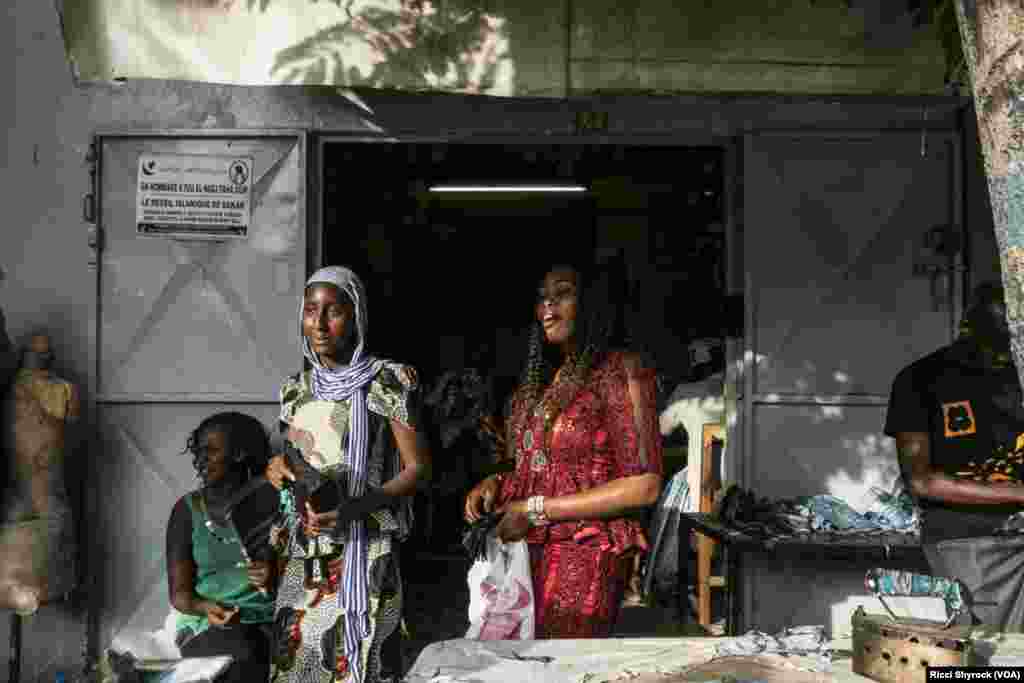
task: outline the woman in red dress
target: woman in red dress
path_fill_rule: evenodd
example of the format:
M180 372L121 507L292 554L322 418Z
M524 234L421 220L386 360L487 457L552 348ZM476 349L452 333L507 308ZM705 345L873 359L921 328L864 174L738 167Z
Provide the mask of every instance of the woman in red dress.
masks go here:
M536 599L536 638L585 638L609 636L616 622L630 566L635 555L648 549L642 525L633 515L656 501L662 484L662 455L656 409L655 372L635 354L618 349L616 335L622 315L612 306L612 294L622 291L606 277L591 279L572 266L554 266L540 284L528 358L522 381L510 400L507 445L517 464L514 472L485 479L468 494L464 514L471 523L495 508L504 513L497 530L502 541L527 540Z

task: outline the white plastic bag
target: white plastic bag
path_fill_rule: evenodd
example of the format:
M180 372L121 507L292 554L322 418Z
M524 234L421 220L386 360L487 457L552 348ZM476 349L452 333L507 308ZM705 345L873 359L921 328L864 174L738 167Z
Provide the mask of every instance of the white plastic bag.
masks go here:
M535 632L535 607L528 549L525 541L503 544L492 534L487 537L487 560L476 560L468 574L470 596L469 615L470 626L465 638L478 640L533 639Z

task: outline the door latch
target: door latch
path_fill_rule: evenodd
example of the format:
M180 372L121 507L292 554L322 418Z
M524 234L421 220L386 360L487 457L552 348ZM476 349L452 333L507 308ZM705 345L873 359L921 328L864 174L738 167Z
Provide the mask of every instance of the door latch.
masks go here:
M957 255L961 252L963 239L961 233L953 226L945 225L935 227L924 233L922 240L915 250L914 259L912 266L912 274L914 278L932 277L939 271L953 271Z
M96 223L96 207L95 196L91 193L83 195L82 206L82 216L84 222L94 224Z
M96 267L99 261L100 254L102 250L102 233L100 227L94 224L89 227L87 231L87 243L90 253L88 263L89 267Z

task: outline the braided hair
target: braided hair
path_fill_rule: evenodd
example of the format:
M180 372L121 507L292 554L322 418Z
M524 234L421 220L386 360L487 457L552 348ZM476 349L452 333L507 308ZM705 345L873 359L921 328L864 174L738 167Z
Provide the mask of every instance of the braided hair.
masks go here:
M606 264L600 265L572 259L555 262L545 270L545 274L562 267L570 268L576 273L577 311L574 336L577 350L572 357L563 359L559 348L547 343L543 325L535 319L530 328L527 357L521 376L520 390L516 393L529 404L536 404L552 380L557 369L566 361L570 373L578 384L584 383L592 369L600 364L611 350L629 348L634 343L626 324L627 281L625 275L625 265L620 255Z
M271 457L271 449L267 432L261 422L252 416L237 412L228 411L215 414L203 420L188 436L185 449L182 453L191 453L195 469L199 478L205 481L208 463L208 455L200 446L202 436L209 431L220 431L225 437L229 470L242 469L247 479L263 473Z

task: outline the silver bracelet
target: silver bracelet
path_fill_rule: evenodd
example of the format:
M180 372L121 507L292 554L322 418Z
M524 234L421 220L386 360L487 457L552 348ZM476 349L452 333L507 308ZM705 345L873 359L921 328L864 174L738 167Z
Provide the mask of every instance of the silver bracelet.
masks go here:
M527 503L527 516L531 526L546 526L550 521L546 515L545 510L545 497L541 495L529 497Z

